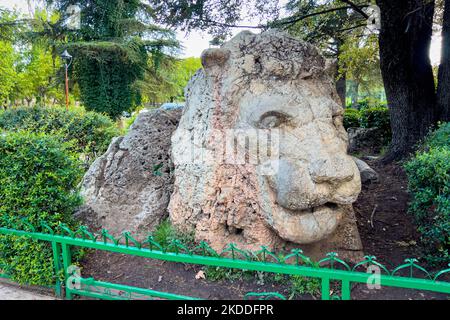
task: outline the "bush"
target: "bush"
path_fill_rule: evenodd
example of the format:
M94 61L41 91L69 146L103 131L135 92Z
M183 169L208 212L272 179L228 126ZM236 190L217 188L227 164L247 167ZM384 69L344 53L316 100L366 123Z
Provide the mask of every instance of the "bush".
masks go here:
M361 126L364 128L379 128L384 130L389 133L391 129L390 124L390 116L388 107L377 106L375 107L370 107L361 109L360 114L361 112Z
M343 124L344 124L345 129L347 129L353 127L360 127L360 118L361 116L360 111L352 108L346 108L344 112Z
M367 97L358 101L355 108L360 109L374 107L386 107L387 105L386 101L381 101L380 99L371 97Z
M450 147L449 131L450 125L445 124L438 130L430 135L425 141L424 145L414 158L405 164L405 168L408 176L408 189L412 196L412 200L409 207L409 212L414 216L418 229L422 236L422 242L426 251L428 261L432 263L448 262L450 258L449 252L450 242Z
M83 155L87 164L92 163L95 158L106 151L113 137L120 135L118 129L113 122L107 116L92 112L86 112L81 109L74 109L67 111L63 108L34 107L34 108L21 107L0 112L0 129L11 131L16 131L25 130L38 133L43 132L48 134L57 135L65 142L73 142L73 151Z
M43 231L39 225L41 221L46 222L49 226L54 227L63 222L71 226L75 225L72 216L74 209L81 204L81 197L74 191L82 176L78 155L71 151L72 146L67 143L63 143L57 138L43 134L23 132L6 132L0 135L0 217L1 225L12 227L12 222L25 218L39 231ZM55 277L52 261L52 251L49 244L19 237L4 236L0 237L0 266L8 271L14 281L35 285L49 285L54 283Z
M299 295L309 294L313 296L320 294L321 290L321 284L320 279L301 276L298 275L291 276L290 299L291 299Z
M438 129L434 131L431 132L426 138L422 146L422 150L426 151L426 149L433 148L443 147L447 147L448 148L450 144L450 122L446 123L444 123L440 124Z
M187 246L194 245L194 236L193 232L189 233L190 232L185 232L178 230L173 226L168 218L160 223L155 229L152 233L155 241L161 245L164 249L170 251L174 249L170 245L173 240L177 240Z
M392 134L391 131L390 119L389 108L381 106L377 106L375 107L370 107L361 109L361 117L360 119L361 123L361 127L366 128L379 128L384 135L383 139L385 144L389 143Z
M346 108L344 114L344 127L347 129L351 127L374 128L378 128L385 132L387 138L390 138L391 134L390 118L389 109L384 106L368 106L362 108L359 110L351 108Z

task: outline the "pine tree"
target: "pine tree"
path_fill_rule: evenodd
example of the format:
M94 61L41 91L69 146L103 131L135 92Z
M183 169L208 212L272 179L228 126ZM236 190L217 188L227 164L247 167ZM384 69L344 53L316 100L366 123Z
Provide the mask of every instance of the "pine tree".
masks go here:
M81 29L73 31L67 31L67 43L66 47L74 57L73 71L74 79L79 85L80 89L81 100L87 110L92 110L105 113L114 118L118 118L125 111L130 111L141 103L141 95L139 83L143 80L146 72L149 53L177 48L178 44L173 33L151 23L152 9L138 0L58 0L47 2L62 14L62 20L66 19L67 8L72 5L79 5L81 9Z

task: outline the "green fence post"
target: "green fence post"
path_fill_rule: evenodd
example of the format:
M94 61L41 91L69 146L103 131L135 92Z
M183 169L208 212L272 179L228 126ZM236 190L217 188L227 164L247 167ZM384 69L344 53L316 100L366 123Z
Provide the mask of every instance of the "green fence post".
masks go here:
M63 243L61 244L62 248L63 264L64 268L65 288L66 295L66 299L71 300L72 298L72 294L71 289L68 284L68 279L72 275L68 274L68 270L71 265L71 254L70 247L67 243Z
M322 280L321 288L322 294L322 300L330 300L330 279L327 277L323 277Z
M342 284L341 289L342 293L340 294L342 295L341 299L344 300L351 300L351 294L350 285L350 281L346 280L342 280Z
M55 295L61 298L62 298L62 291L60 278L61 268L61 260L60 262L61 252L60 247L58 243L54 241L52 242L53 260L56 279L55 286Z

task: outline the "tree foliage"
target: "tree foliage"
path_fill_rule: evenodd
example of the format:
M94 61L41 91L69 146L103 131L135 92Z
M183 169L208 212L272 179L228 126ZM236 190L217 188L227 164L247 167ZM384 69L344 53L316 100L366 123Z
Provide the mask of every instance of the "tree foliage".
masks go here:
M74 76L80 88L80 97L87 110L100 112L108 114L111 118L115 119L121 116L124 111L130 111L141 103L141 94L136 85L136 81L143 79L145 73L147 53L138 39L134 39L129 42L124 43L106 42L85 42L72 45L72 51L77 57L74 67Z
M36 97L36 105L45 105L48 101L48 96L62 101L63 92L55 81L55 76L54 71L62 64L58 58L56 61L53 60L51 52L47 50L44 46L38 44L34 44L29 49L22 52L23 63L18 65L18 69L17 86L14 98L23 98L30 102Z
M152 12L149 6L138 0L120 0L102 1L98 0L47 1L54 6L61 14L64 20L66 10L70 5L77 4L81 7L81 29L70 33L68 39L72 41L64 46L72 52L74 59L74 80L79 84L81 100L87 109L106 113L113 118L117 118L125 111L130 111L140 104L142 96L139 83L143 81L147 70L148 53L164 51L179 46L172 32L161 28L151 23L151 16Z
M158 22L162 24L180 28L185 31L190 31L194 29L207 30L220 38L230 33L231 29L241 20L247 18L252 18L259 19L260 23L267 22L267 20L277 18L280 8L278 0L273 1L259 0L250 1L228 0L206 0L202 1L182 0L168 0L164 1L154 0L149 0L149 2L155 12L155 16ZM265 26L246 26L246 27L259 29Z
M4 106L7 102L9 97L14 90L17 74L14 66L15 56L15 52L12 43L5 41L0 41L0 106Z
M178 52L178 45L173 32L152 24L152 9L141 1L129 0L100 1L96 0L72 1L58 1L46 1L49 6L45 9L36 9L32 18L24 18L17 14L7 11L0 11L0 19L2 46L0 85L1 90L0 101L4 107L26 103L28 106L64 104L64 68L59 56L64 49L68 49L74 58L69 70L70 101L79 100L87 109L105 113L115 119L125 111L131 111L143 101L162 101L180 98L182 92L180 88L184 75L179 60L171 57ZM68 30L65 22L67 18L66 9L73 4L81 5L81 30Z
M348 89L347 91L351 97L353 106L359 101L359 94L362 90L370 96L375 96L381 89L383 84L380 69L378 40L376 35L370 35L364 38L350 35L340 48L338 71L340 76L345 76L351 86L347 85Z
M313 43L321 49L324 55L336 58L339 54L339 46L343 44L346 39L355 35L360 36L363 29L367 24L366 19L359 13L355 11L355 7L351 6L340 0L315 1L309 0L290 0L286 7L291 16L275 21L271 24L274 27L282 28L288 31L292 34L306 41ZM354 1L356 8L362 11L367 5L367 1Z
M201 63L200 58L196 58L192 57L184 59L177 59L167 56L160 60L160 65L155 65L153 57L149 59L149 70L142 85L143 89L144 99L148 102L158 103L176 100L184 100L184 89L190 79L197 70L201 68Z
M53 104L58 101L62 101L64 93L62 89L60 68L61 64L56 52L55 40L58 36L53 34L53 29L49 27L59 19L58 14L49 13L45 10L36 10L33 19L24 19L18 14L5 11L0 17L0 23L3 27L0 37L2 37L0 49L0 67L2 71L0 75L0 83L2 83L1 97L4 108L22 103L25 99L28 104Z

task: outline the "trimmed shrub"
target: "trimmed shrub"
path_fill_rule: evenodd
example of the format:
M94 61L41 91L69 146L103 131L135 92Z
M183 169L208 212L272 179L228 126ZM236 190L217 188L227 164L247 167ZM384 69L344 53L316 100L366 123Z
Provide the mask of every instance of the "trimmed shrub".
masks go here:
M446 123L428 137L425 141L424 145L414 158L409 161L404 165L408 176L408 189L412 196L412 200L409 207L409 212L414 216L418 229L422 236L422 242L426 251L428 261L432 263L439 263L448 262L450 258L449 252L450 244L450 141L449 132L450 134L450 124Z
M361 117L360 119L361 123L361 127L366 128L380 128L384 135L383 139L386 144L391 140L391 134L392 136L391 130L389 108L381 106L377 106L375 107L370 107L361 109Z
M35 107L33 108L21 107L0 112L0 129L11 131L17 131L24 130L38 133L42 132L53 135L58 135L63 142L72 142L73 145L72 150L84 156L87 164L92 163L96 157L100 155L106 151L113 137L121 135L114 122L106 116L95 112L86 112L81 109L73 109L68 111L60 107L53 108L45 107Z
M387 107L378 106L372 107L364 108L360 110L361 116L361 126L365 128L372 128L376 127L390 132L390 117L389 110Z
M387 102L385 101L381 101L380 99L371 97L366 97L366 98L358 100L355 107L358 109L361 109L373 107L387 107Z
M359 110L351 108L346 108L344 114L344 127L347 129L351 127L374 128L379 128L385 135L384 139L386 143L390 141L391 135L390 116L388 107L380 106L363 107Z
M11 227L21 219L25 219L40 231L44 231L39 222L45 222L51 227L55 227L62 222L75 227L72 217L75 208L81 204L81 198L75 190L83 174L77 154L73 152L73 145L61 142L57 137L21 131L19 132L5 132L0 135L0 218L2 225ZM52 251L49 244L19 237L4 236L0 237L0 268L5 270L11 275L13 280L21 284L48 285L54 283L55 275L53 270Z
M344 111L343 124L345 129L347 129L351 127L359 127L361 126L360 122L361 114L359 110L351 108L346 108Z

